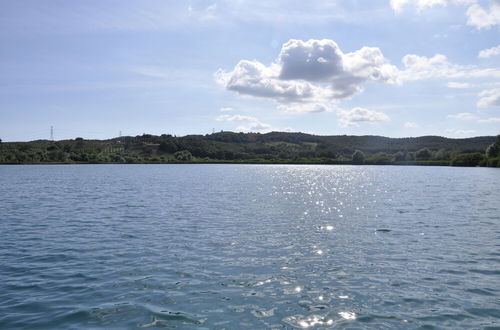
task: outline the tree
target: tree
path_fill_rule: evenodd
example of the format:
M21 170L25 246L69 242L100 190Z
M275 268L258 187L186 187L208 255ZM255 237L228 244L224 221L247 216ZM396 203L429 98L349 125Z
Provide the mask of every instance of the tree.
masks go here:
M416 159L419 160L429 160L432 156L432 152L427 148L422 148L416 152Z
M498 135L497 138L496 142L495 142L487 147L486 152L486 156L489 158L494 158L500 156L500 135Z
M393 155L394 162L395 161L405 161L406 159L406 153L401 151L398 152Z
M178 149L176 144L169 140L160 143L159 148L162 151L168 153L174 153L179 150Z
M174 156L177 160L182 161L191 161L192 159L192 154L187 150L183 150L175 153Z
M436 152L435 152L433 156L433 160L450 160L450 153L447 151L443 149L441 149Z
M355 164L364 164L365 156L365 154L361 151L356 149L352 156L352 163Z

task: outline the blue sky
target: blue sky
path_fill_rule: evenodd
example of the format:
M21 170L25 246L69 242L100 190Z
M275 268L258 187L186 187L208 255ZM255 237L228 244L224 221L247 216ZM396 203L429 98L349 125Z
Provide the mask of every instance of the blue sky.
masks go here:
M231 1L109 0L0 0L0 138L4 141L24 141L49 137L53 125L55 139L82 137L103 139L122 135L155 134L205 134L221 130L244 131L298 131L324 135L352 134L361 135L381 135L393 137L438 135L458 138L500 134L500 0L355 0L265 1L235 0Z

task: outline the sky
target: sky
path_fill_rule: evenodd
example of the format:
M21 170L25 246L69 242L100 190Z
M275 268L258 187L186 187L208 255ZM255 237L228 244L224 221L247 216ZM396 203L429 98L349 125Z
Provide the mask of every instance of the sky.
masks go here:
M158 134L209 134L215 131L260 132L280 131L301 132L323 135L379 135L393 137L436 135L457 138L500 134L500 0L275 0L187 0L0 0L0 138L4 141L25 141L50 138L51 125L56 140L79 137L102 139L123 135Z

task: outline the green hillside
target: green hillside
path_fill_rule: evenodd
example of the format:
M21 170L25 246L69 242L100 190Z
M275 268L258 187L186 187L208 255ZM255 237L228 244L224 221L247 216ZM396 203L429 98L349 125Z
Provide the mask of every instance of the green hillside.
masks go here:
M87 140L80 138L59 141L39 140L28 142L5 142L0 144L0 164L67 163L160 163L185 162L309 163L323 163L338 164L351 163L354 152L359 149L358 156L362 156L361 163L372 164L402 164L447 165L460 155L475 154L480 163L488 166L488 160L485 154L487 148L499 139L494 136L488 136L460 139L453 139L436 136L427 136L411 138L391 138L379 136L322 136L298 133L272 132L268 134L220 132L208 135L192 135L177 137L165 134L158 136L146 134L134 137L128 136L104 140ZM496 153L488 155L490 159L496 159Z

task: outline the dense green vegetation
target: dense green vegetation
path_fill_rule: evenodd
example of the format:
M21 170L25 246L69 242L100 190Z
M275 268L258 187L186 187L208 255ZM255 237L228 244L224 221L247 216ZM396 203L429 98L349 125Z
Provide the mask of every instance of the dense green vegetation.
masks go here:
M184 162L209 163L259 163L374 164L479 166L500 167L500 137L487 136L462 139L452 139L436 136L426 136L414 138L390 138L378 136L319 136L301 133L272 132L268 134L221 132L208 135L191 135L180 137L165 134L158 136L147 134L133 137L129 136L105 140L88 140L81 138L57 141L39 140L28 142L0 142L0 164L78 163L180 163Z

